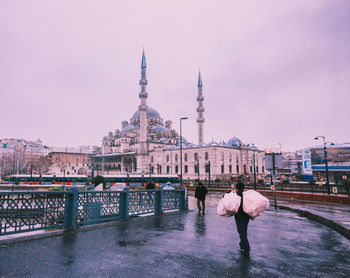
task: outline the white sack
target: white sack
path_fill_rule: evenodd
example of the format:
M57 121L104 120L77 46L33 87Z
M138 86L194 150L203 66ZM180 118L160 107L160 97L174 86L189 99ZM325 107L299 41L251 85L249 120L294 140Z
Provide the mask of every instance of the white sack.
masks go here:
M226 210L233 214L236 214L238 211L241 201L241 197L232 191L230 193L226 194L225 195L223 199L224 201L224 206Z
M269 204L269 200L258 192L253 190L249 190L245 192L243 192L243 211L252 217L256 217L261 213L268 208Z
M217 211L218 215L223 216L225 216L227 213L227 211L224 206L224 199L222 198L219 202L217 207Z

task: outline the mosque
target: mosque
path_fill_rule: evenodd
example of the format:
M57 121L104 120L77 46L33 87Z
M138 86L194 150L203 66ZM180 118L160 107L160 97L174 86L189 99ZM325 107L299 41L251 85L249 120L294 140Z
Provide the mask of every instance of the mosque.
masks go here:
M147 105L148 94L146 90L147 85L146 72L146 58L143 50L141 64L141 78L139 82L141 89L139 95L140 103L136 111L129 120L122 121L121 128L109 133L103 137L100 154L91 157L96 169L105 174L118 174L135 173L147 175L152 174L167 174L180 175L182 166L183 180L193 180L198 178L205 180L211 178L224 180L233 176L246 175L253 175L255 168L257 176L265 174L265 166L264 153L253 145L245 144L239 139L234 136L225 143L214 142L204 143L203 137L204 121L204 109L203 105L204 99L202 92L203 85L200 71L198 78L197 112L198 136L198 144L189 143L184 137L180 142L180 135L173 127L171 120L163 120L157 111ZM180 143L182 150L180 153Z

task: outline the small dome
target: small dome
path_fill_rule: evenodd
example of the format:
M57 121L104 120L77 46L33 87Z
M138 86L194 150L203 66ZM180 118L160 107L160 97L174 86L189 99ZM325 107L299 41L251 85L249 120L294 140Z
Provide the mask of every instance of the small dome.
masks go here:
M213 141L209 143L208 146L219 146L220 144L214 141Z
M188 145L187 145L183 148L193 148L198 146L194 144L190 144Z
M169 132L169 131L165 126L161 125L154 125L156 126L152 127L152 131L159 132Z
M231 138L226 144L226 146L231 147L236 147L234 148L241 147L242 143L243 144L241 140L239 138L235 137Z
M131 124L126 126L122 129L123 134L124 133L126 133L132 131L137 127Z
M147 118L160 118L160 116L158 112L154 109L150 107L148 107L146 115ZM132 118L140 118L140 113L138 110L133 114Z
M203 142L199 144L198 143L198 147L202 147L207 146L207 144Z

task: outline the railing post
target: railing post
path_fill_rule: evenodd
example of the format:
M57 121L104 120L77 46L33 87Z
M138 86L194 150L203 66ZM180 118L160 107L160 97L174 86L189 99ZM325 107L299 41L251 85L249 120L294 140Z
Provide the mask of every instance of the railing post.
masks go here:
M76 230L77 217L78 203L78 189L73 187L70 191L66 191L66 198L64 216L64 229L67 230Z
M155 191L155 198L154 207L155 215L161 215L163 212L163 189L161 186L159 189Z
M180 193L179 204L179 210L182 211L183 211L188 209L187 199L186 188L182 190L178 193Z
M125 187L123 191L120 192L119 207L120 211L121 219L126 220L129 218L129 188L127 187Z

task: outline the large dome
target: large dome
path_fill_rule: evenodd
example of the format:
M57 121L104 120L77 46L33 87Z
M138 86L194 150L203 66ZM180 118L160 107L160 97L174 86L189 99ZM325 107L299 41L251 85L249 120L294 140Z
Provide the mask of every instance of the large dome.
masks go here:
M160 118L160 116L158 112L154 109L150 107L148 107L146 115L147 118ZM140 113L138 110L133 114L132 118L140 118Z
M239 147L243 144L241 140L239 138L235 137L231 138L226 144L226 146L231 147Z

